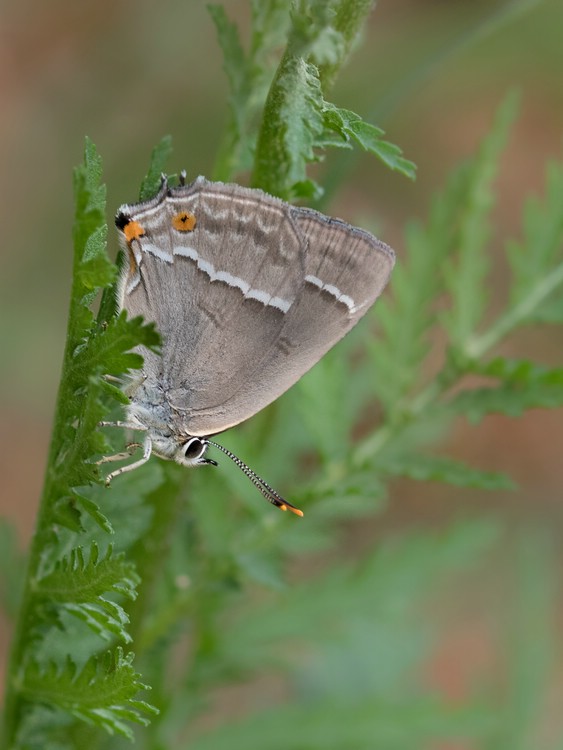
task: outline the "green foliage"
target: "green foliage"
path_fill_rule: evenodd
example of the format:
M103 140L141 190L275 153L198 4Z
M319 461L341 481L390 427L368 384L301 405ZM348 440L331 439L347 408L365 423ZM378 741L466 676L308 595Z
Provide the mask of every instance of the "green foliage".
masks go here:
M485 295L485 279L489 269L488 256L486 249L490 237L489 216L493 206L492 182L495 176L499 157L506 140L509 127L514 119L516 111L516 99L510 95L499 109L489 136L483 141L479 150L462 177L463 189L463 202L457 206L451 249L456 248L445 268L445 288L450 296L451 303L444 317L444 321L452 347L462 349L466 341L480 323L488 301Z
M170 136L164 136L153 150L151 157L149 169L141 184L139 195L139 201L145 201L154 196L160 186L161 176L165 171L170 156L172 152L172 140Z
M527 408L560 406L563 402L560 368L550 369L530 361L512 362L499 357L487 358L488 351L517 326L535 321L537 310L546 308L563 284L561 203L554 198L563 167L549 166L545 202L534 201L526 213L524 232L528 243L507 242L507 254L514 270L509 301L505 310L480 333L485 314L488 262L489 217L494 199L491 184L509 125L515 114L515 97L510 95L499 109L491 131L475 155L452 176L444 192L433 199L428 226L410 225L407 234L407 259L394 271L393 297L382 300L377 309L383 335L369 347L378 376L374 384L387 416L387 423L356 450L356 463L373 462L383 473L397 473L414 478L430 478L473 487L498 488L510 486L506 478L462 467L448 460L413 453L432 431L444 431L454 415L463 414L475 423L492 411L518 417ZM425 385L419 377L430 351L430 336L439 331L446 339L447 355L439 372L432 372L430 382ZM471 374L483 376L491 385L455 392ZM441 312L434 303L437 297L447 300Z
M124 656L120 646L115 651L91 657L79 672L70 658L62 669L53 663L46 668L31 660L25 671L22 693L29 703L45 703L63 712L68 712L77 718L103 728L110 734L117 733L133 740L133 733L125 721L147 725L149 720L142 714L153 714L158 713L152 706L134 697L139 691L147 689L132 668L132 654Z
M499 533L494 523L463 524L451 528L447 533L413 534L399 541L391 538L355 563L339 565L298 582L278 596L245 602L244 607L226 612L229 637L221 639L220 647L206 652L207 672L196 676L204 683L216 680L214 670L221 669L223 683L258 680L266 664L268 672L284 682L291 698L259 714L249 713L205 732L194 730L183 747L207 748L310 747L417 747L432 737L479 737L495 725L493 711L475 703L460 710L433 696L423 696L416 688L416 672L432 639L421 625L415 633L411 624L425 597L437 583L486 553Z
M91 491L102 482L94 459L111 448L97 425L107 414L107 397L117 391L103 381L107 372L120 377L141 365L142 359L130 349L141 343L153 349L160 341L155 329L139 319L128 321L123 314L107 320L95 317L90 307L100 291L111 288L116 278L116 268L106 255L105 188L100 184L101 160L91 142L86 142L84 164L75 171L74 269L64 361L45 482L15 634L8 674L3 742L10 747L25 747L21 740L34 722L33 709L37 703L70 710L75 717L87 719L109 730L127 733L123 719L139 720L131 697L143 688L130 666L131 656L124 657L117 643L131 640L126 629L128 618L120 603L111 600L111 596L134 598L138 579L131 564L108 548L100 559L97 545L88 539L90 527L101 530L105 539L114 529L101 505L101 495ZM68 637L65 616L70 614L95 632L99 641ZM97 658L103 644L99 636L113 644L106 660ZM51 637L59 649L42 654L42 647ZM88 662L78 674L77 664L84 661L85 647L92 652ZM98 686L104 698L98 707L95 702ZM108 680L119 687L107 695ZM88 559L84 557L83 546L89 547ZM47 713L45 733L51 721Z
M130 620L121 606L107 598L108 592L115 592L131 600L136 599L136 588L140 582L132 563L125 560L123 554L114 557L112 548L108 547L106 555L100 561L97 543L93 542L90 549L89 560L85 560L82 548L78 547L56 564L54 570L39 581L36 588L36 595L43 598L45 606L53 606L60 611L65 611L82 620L96 633L108 640L115 636L126 643L132 640L125 628Z
M226 181L232 180L237 173L249 171L252 166L258 124L275 66L275 53L285 40L289 21L289 10L287 0L251 0L252 24L248 53L243 50L236 25L229 20L222 5L209 5L209 11L217 29L218 40L223 53L224 66L231 92L229 100L229 118L218 154L213 175L214 179Z
M307 513L301 521L264 503L233 466L190 472L155 459L105 489L95 461L124 443L97 427L127 400L105 375L122 376L141 364L136 345L159 346L154 328L114 313L117 266L108 260L100 158L87 141L84 165L76 171L75 258L67 343L45 486L23 586L14 571L23 568L10 530L0 526L1 601L10 619L18 611L8 672L3 742L6 749L121 748L137 723L136 743L148 750L167 748L410 748L457 740L484 748L522 747L533 732L550 677L555 566L549 535L527 533L512 552L501 524L493 520L462 521L441 531L389 534L375 544L369 528L386 499L386 482L396 477L496 491L514 486L502 472L477 470L441 453L456 418L477 422L493 412L519 417L528 408L551 408L563 404L563 370L524 358L499 357L494 348L524 325L562 322L563 164L549 164L544 199L534 198L525 209L522 238L505 243L510 282L504 306L487 297L493 229L494 177L516 108L513 96L500 106L492 127L474 157L454 173L431 203L428 220L407 227L406 248L386 293L374 310L379 332L365 345L366 325L357 328L289 393L222 441L283 492ZM413 169L376 127L326 101L327 91L347 55L372 3L365 0L299 1L254 0L248 52L221 6L211 6L231 88L229 118L214 177L229 180L237 172L253 170L254 184L285 197L316 196L320 190L307 171L327 147L359 145L410 177ZM430 629L428 614L437 592L477 574L482 581L506 562L514 593L505 595L511 615L499 644L511 666L509 694L501 698L490 684L458 706L428 687L423 670L443 635ZM234 720L207 721L215 695L238 688L244 681L263 699L261 713L248 701ZM171 146L167 137L155 149L139 196L144 200L157 190ZM139 697L150 683L152 707ZM91 309L101 293L97 317Z
M354 142L379 158L390 167L414 179L414 165L402 157L398 147L383 140L383 130L362 121L360 115L336 107L325 99L324 93L345 59L361 25L373 3L362 0L316 0L295 2L288 13L288 2L252 3L253 29L248 53L244 52L236 27L228 19L222 6L211 6L210 11L216 26L231 90L229 119L214 174L215 178L226 180L253 167L252 183L288 200L298 198L313 199L321 196L322 188L306 174L307 165L322 158L322 151L329 147L350 148ZM285 50L272 80L270 67L265 63L281 42L280 31L288 36ZM256 116L264 109L260 127Z
M461 393L452 401L452 406L471 421L477 423L487 414L493 412L505 414L512 417L520 417L525 410L535 408L555 408L563 405L563 369L541 367L528 360L517 361L509 360L501 357L497 357L487 362L470 361L467 365L467 372L484 376L492 381L494 385L480 388L475 388Z
M351 148L354 141L366 151L375 155L391 169L401 172L407 176L414 178L414 165L401 156L401 149L397 146L383 140L384 131L377 127L365 122L356 113L343 109L339 109L324 101L323 110L324 137L329 139L329 145ZM338 135L341 140L335 139L334 134Z

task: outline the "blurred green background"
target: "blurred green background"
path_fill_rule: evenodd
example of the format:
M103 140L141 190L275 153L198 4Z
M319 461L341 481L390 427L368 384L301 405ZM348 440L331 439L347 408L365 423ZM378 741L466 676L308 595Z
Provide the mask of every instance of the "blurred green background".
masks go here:
M214 29L203 2L130 0L61 1L18 0L0 8L2 115L0 122L2 262L0 285L1 514L14 520L23 546L29 540L42 481L64 341L72 255L72 167L81 161L85 134L95 142L104 160L110 214L122 203L135 201L152 146L167 132L175 140L170 172L186 168L190 177L210 173L226 116L227 87ZM392 173L371 158L351 159L343 188L335 194L326 210L351 222L377 225L379 236L396 248L400 263L404 225L412 218L425 218L431 195L455 163L472 152L489 126L494 109L509 89L516 86L522 93L521 112L504 159L498 185L499 201L495 213L499 231L491 246L500 254L504 237L518 234L523 198L542 188L546 158L561 158L563 123L563 4L560 0L520 3L492 0L381 0L372 16L363 41L329 98L381 126L419 167L416 184ZM561 537L563 481L563 422L560 412L533 411L518 420L489 416L478 429L460 425L448 446L449 453L479 466L508 472L521 484L519 492L487 494L441 486L398 482L392 489L391 503L375 525L364 528L365 542L416 526L439 526L452 516L490 508L505 518L508 525L549 527L557 542ZM447 632L428 670L428 683L460 699L478 673L497 669L494 641L496 598L506 584L502 564L489 577L485 596L477 577L450 591L428 614ZM562 332L532 329L508 345L505 353L517 356L524 349L546 364L561 364ZM563 691L563 664L559 653L545 716L546 733L556 724ZM226 11L244 30L248 20L247 3L227 0ZM493 296L504 292L503 262L496 263ZM524 9L508 23L493 23L507 6ZM7 626L0 621L0 669L5 661ZM328 169L339 163L341 154L331 154ZM114 253L117 244L110 228L110 247Z

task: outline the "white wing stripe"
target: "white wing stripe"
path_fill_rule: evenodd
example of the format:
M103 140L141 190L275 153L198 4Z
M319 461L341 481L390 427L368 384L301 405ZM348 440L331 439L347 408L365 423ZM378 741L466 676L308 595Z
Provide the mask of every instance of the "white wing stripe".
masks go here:
M202 259L194 248L187 246L174 246L174 255L185 257L196 262L197 268L205 273L209 278L211 282L218 281L225 283L230 287L237 288L241 291L246 299L254 299L260 302L266 306L271 306L285 313L290 309L293 300L287 300L279 297L275 297L263 290L253 289L247 281L235 276L229 272L221 270L217 271L210 262Z
M305 276L305 281L313 285L319 289L328 293L335 297L335 299L343 304L349 309L350 313L356 313L363 305L357 307L354 301L350 296L345 294L335 286L331 284L326 284L316 276L312 275Z

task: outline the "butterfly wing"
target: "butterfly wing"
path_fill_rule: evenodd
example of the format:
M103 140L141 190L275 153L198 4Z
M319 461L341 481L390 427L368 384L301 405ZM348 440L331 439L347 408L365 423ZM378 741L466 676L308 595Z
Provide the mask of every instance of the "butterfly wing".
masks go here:
M222 431L252 416L288 389L344 335L370 307L385 286L395 259L392 251L369 234L314 211L292 207L262 191L198 179L190 185L164 190L150 202L122 208L117 220L130 255L130 265L121 282L120 304L131 316L140 315L155 323L164 340L161 356L145 351L145 375L163 388L181 422L182 430L196 436L210 435Z

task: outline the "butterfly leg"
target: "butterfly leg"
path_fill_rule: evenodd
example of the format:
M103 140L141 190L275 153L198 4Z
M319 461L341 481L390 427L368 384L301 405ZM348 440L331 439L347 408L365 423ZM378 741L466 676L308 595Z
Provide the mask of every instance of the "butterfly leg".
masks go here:
M102 376L103 380L109 383L116 383L122 386L125 382L125 380L126 379L115 376L108 374Z
M139 448L142 447L142 443L131 443L126 446L126 450L117 454L109 456L105 456L100 459L96 461L96 465L101 465L105 463L113 462L123 460L131 457L134 452Z
M129 472L139 467L148 462L152 452L152 441L148 435L143 442L143 456L137 461L125 466L121 467L108 475L105 480L106 486L109 486L112 480L116 477L126 472ZM108 457L112 460L119 460L115 457Z
M124 421L116 421L112 422L108 421L102 421L98 423L98 427L115 427L134 430L137 431L146 431L147 428L137 423L130 422Z

